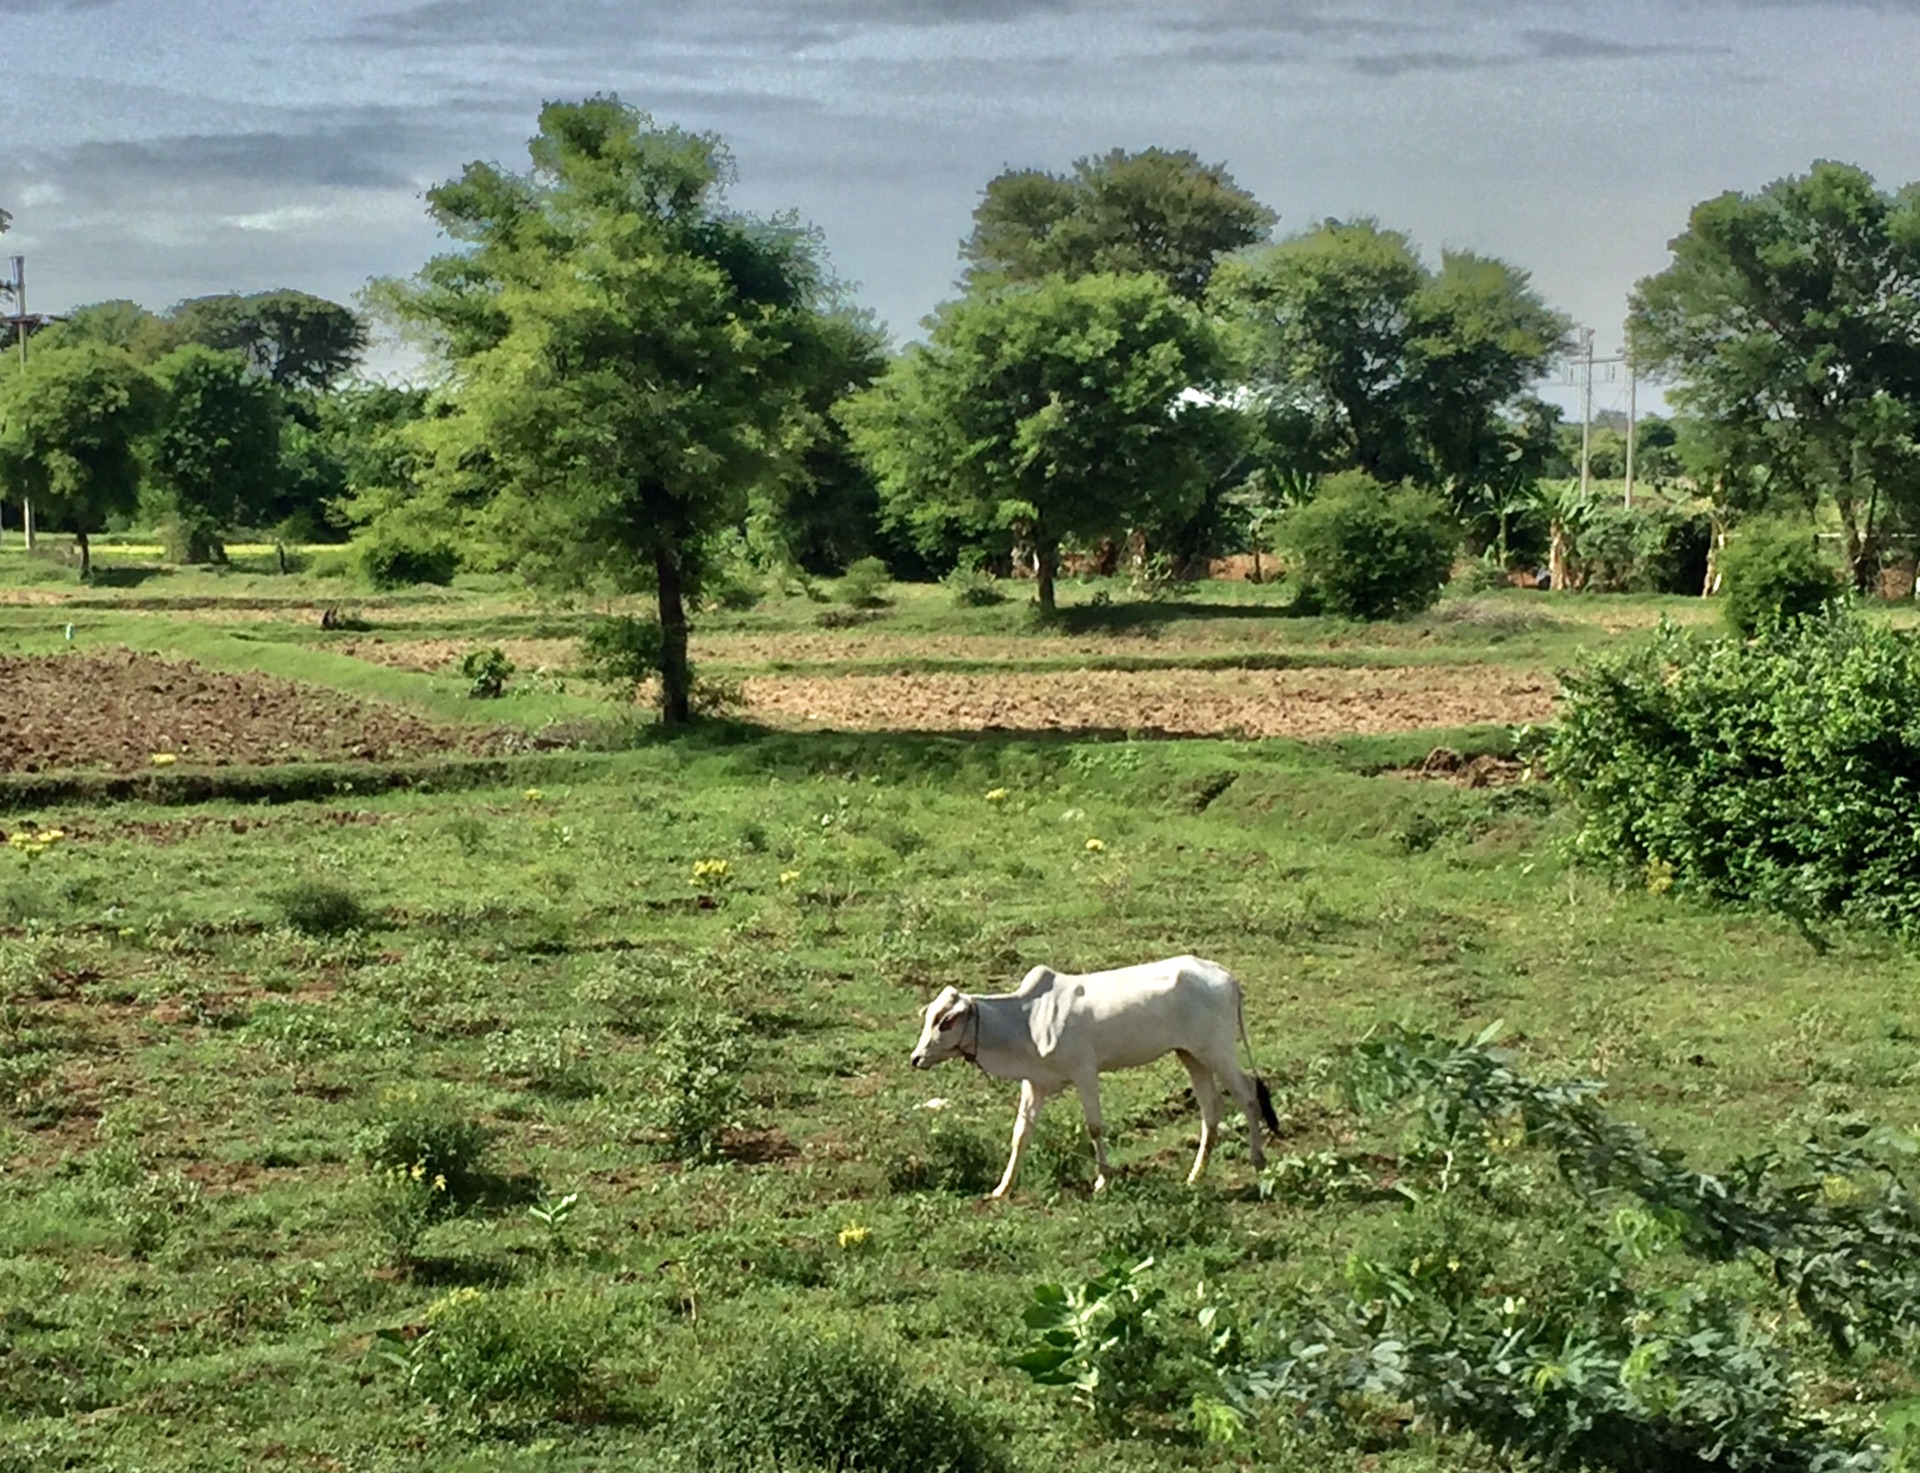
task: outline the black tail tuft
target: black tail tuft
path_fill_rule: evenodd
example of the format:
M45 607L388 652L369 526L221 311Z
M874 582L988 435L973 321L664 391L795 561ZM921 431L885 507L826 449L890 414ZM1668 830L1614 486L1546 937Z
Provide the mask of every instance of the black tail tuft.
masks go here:
M1261 1114L1268 1130L1278 1135L1281 1128L1273 1103L1270 1091L1265 1081L1257 1076L1254 1080L1258 1102Z

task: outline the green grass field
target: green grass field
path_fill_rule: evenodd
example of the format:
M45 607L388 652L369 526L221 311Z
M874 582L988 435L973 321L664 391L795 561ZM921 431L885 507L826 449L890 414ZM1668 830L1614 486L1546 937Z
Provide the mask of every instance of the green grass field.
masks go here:
M1433 747L1506 751L1503 726L1321 740L1130 741L1069 734L837 732L779 723L508 762L494 786L330 795L324 801L182 803L167 773L139 801L38 803L16 783L0 828L62 828L65 839L0 857L0 1470L616 1469L682 1466L715 1405L706 1391L781 1329L869 1346L964 1401L1022 1469L1490 1469L1510 1465L1466 1433L1385 1416L1366 1437L1322 1437L1277 1409L1222 1442L1197 1433L1183 1391L1102 1418L1012 1369L1032 1289L1153 1257L1169 1365L1203 1356L1201 1293L1235 1304L1250 1328L1342 1278L1350 1255L1390 1241L1409 1207L1389 1190L1325 1191L1327 1162L1424 1182L1400 1120L1358 1116L1333 1086L1342 1051L1392 1022L1468 1037L1496 1019L1530 1075L1605 1077L1611 1109L1710 1168L1854 1117L1913 1125L1920 1081L1911 953L1870 934L1813 936L1568 868L1559 846L1569 820L1542 783L1469 789L1404 773ZM1260 588L1205 586L1157 609L1068 587L1066 631L1031 631L1018 605L955 611L937 590L902 590L883 619L828 631L801 597L702 621L710 667L732 677L931 670L1019 677L1087 666L1202 671L1280 665L1547 670L1698 603L1509 595L1379 629L1267 617ZM1206 1180L1183 1185L1198 1125L1177 1063L1107 1078L1105 1115L1119 1179L1097 1198L1074 1102L1055 1101L1012 1200L984 1204L1011 1124L1015 1090L954 1065L928 1076L906 1067L925 1001L943 985L1001 991L1037 962L1088 970L1186 951L1217 959L1246 981L1250 1030L1286 1127L1264 1192L1231 1130ZM614 713L563 666L527 695L469 702L457 678L358 659L311 616L325 602L351 604L379 638L465 646L567 637L585 611L524 607L497 586L350 599L303 575L159 573L85 593L0 557L0 587L63 600L0 603L0 654L124 644L397 702L440 721L542 724ZM1904 1371L1819 1358L1811 1401L1898 1397ZM1468 1204L1489 1231L1532 1232L1557 1199L1519 1207L1492 1194Z

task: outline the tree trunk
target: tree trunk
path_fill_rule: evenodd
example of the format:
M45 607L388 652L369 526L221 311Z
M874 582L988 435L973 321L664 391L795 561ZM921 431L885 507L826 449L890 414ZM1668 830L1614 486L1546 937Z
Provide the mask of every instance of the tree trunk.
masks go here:
M684 602L682 569L674 551L660 546L655 553L658 610L662 636L660 663L662 724L668 727L684 726L691 721L691 674L688 656L688 629Z
M80 554L80 565L79 576L82 581L89 581L91 576L90 542L88 533L83 530L76 532L76 545Z
M1570 546L1565 523L1556 518L1551 524L1550 539L1549 579L1552 591L1559 592L1568 590L1570 574Z
M1049 539L1036 538L1037 599L1040 610L1045 614L1051 615L1056 611L1055 592L1055 579L1058 561L1058 545Z

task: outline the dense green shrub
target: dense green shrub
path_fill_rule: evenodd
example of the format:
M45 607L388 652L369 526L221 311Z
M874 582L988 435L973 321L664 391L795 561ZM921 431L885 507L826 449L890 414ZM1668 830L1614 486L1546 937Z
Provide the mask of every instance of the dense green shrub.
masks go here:
M1758 903L1798 917L1849 916L1920 935L1920 830L1913 821L1920 794L1920 648L1911 637L1846 615L1774 627L1750 643L1702 637L1667 626L1641 648L1593 658L1566 679L1567 701L1547 751L1550 772L1578 803L1581 825L1575 844L1582 857L1643 876L1655 890L1671 885L1721 900Z
M653 1044L647 1065L652 1126L661 1134L664 1152L676 1160L704 1160L716 1155L722 1131L738 1126L744 1073L751 1056L751 1040L744 1022L731 1015L691 1006L674 1014Z
M545 1420L579 1414L597 1400L592 1371L605 1328L600 1315L576 1297L558 1297L530 1289L481 1290L463 1287L429 1306L424 1332L410 1343L391 1333L381 1336L380 1349L404 1375L411 1390L437 1406L489 1422Z
M581 637L582 665L590 677L619 691L628 691L657 674L664 649L664 635L658 621L623 615L602 619L591 625Z
M1000 586L1000 582L989 570L971 566L960 566L951 571L942 581L954 605L962 608L989 607L1005 602L1007 596Z
M1725 599L1724 614L1728 626L1747 639L1769 625L1796 620L1818 612L1842 594L1837 575L1820 556L1808 527L1789 523L1758 521L1743 526L1729 540L1720 561Z
M356 1142L361 1159L375 1174L400 1172L431 1186L437 1180L443 1184L435 1190L444 1199L439 1211L445 1215L480 1203L494 1191L498 1180L485 1161L495 1132L467 1116L445 1092L420 1086L407 1086L384 1092Z
M1423 610L1435 604L1450 574L1460 531L1445 503L1429 493L1406 488L1389 489L1358 473L1330 477L1314 500L1290 512L1283 521L1280 540L1291 561L1298 606L1349 618L1380 619Z
M286 887L273 897L287 926L307 936L333 936L367 929L371 918L366 907L351 890L325 881L303 880Z
M375 588L388 589L424 584L444 586L451 583L459 568L459 554L451 542L426 534L405 533L394 531L371 531L355 543L354 554L362 577Z
M469 695L476 699L493 699L502 696L508 679L517 667L498 646L473 649L463 657L459 667L460 675L469 682Z
M1590 509L1576 534L1573 560L1583 587L1589 591L1682 594L1697 595L1703 586L1712 531L1711 519L1703 512L1688 513L1674 508L1606 506Z
M877 557L868 556L857 560L848 567L837 587L837 596L845 603L854 608L869 609L883 606L886 601L886 591L892 578L885 563Z
M684 1467L745 1473L749 1470L858 1470L862 1473L999 1473L1010 1465L975 1410L934 1387L914 1385L897 1362L861 1342L782 1329L768 1336L751 1356L729 1367L681 1410Z

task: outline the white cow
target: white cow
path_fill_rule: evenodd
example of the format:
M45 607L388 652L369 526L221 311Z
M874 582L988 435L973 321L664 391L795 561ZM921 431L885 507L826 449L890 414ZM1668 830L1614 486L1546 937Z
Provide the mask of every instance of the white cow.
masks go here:
M1187 1070L1201 1112L1202 1136L1188 1183L1197 1180L1206 1166L1222 1112L1221 1082L1231 1091L1247 1116L1251 1159L1257 1169L1264 1165L1261 1116L1271 1131L1279 1128L1266 1084L1239 1066L1235 1041L1247 1043L1249 1065L1254 1062L1244 1023L1242 991L1237 979L1217 964L1190 955L1075 977L1036 965L1013 994L972 996L949 986L927 1006L921 1037L910 1058L915 1069L928 1069L952 1057L965 1058L993 1076L1022 1082L1008 1165L992 1196L1004 1197L1015 1179L1030 1132L1045 1101L1071 1084L1080 1097L1097 1164L1095 1191L1108 1180L1098 1084L1101 1072L1146 1065L1173 1051Z

